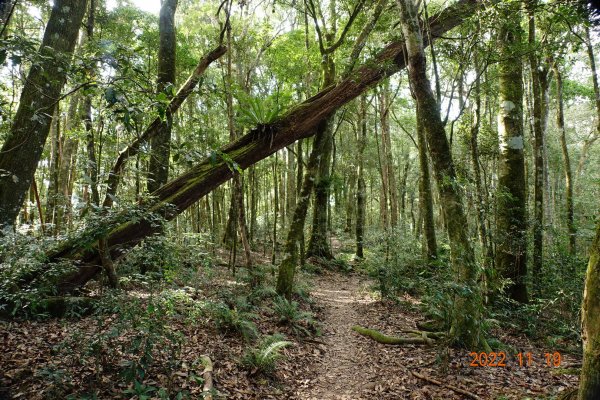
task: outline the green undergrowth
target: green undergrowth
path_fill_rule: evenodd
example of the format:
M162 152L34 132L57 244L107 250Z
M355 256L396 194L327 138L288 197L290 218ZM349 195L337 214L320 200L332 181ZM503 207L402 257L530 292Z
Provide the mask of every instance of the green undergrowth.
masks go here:
M314 306L310 293L309 274L299 270L292 301L277 296L272 265L256 265L252 272L240 267L234 277L229 269L221 266L211 250L213 246L208 237L198 234L175 238L166 231L166 235L149 237L117 263L120 289L107 290L103 275L89 283L81 297L66 297L58 322L72 326L64 340L52 349L53 359L36 370L36 378L44 382L47 398L89 399L100 398L108 392L120 392L125 398L193 399L189 387L202 384L200 358L193 360L182 356L191 331L203 330L211 340L242 343L246 351L231 355L231 360L254 376L270 377L276 372L278 363L285 359L286 350L295 340L319 334L319 324L312 310ZM4 314L21 319L42 319L54 318L46 303L51 296L52 277L65 273L65 266L56 265L56 275L50 270L44 277L47 287L20 292L7 283L16 281L18 274L27 274L43 265L46 246L40 246L38 241L19 236L11 247L4 242L0 288L0 299L5 305L10 301L12 307L3 309ZM82 372L89 381L102 382L82 389L71 383L81 379ZM85 309L72 299L95 299ZM185 379L172 373L185 370ZM251 282L257 281L258 285L251 287Z
M496 274L491 274L483 268L483 262L479 259L481 271L480 286L484 296L483 329L487 333L488 341L492 348L505 346L499 337L507 333L524 334L547 347L563 351L578 352L580 340L579 331L581 298L583 290L583 277L586 261L583 257L573 258L566 253L566 249L558 242L546 252L543 276L530 280L529 287L531 301L527 304L517 304L506 297L504 292L507 282L500 280ZM456 284L450 262L450 248L443 240L438 243L439 252L436 260L427 264L423 262L421 243L409 233L393 232L372 232L367 236L365 246L366 251L364 260L356 263L358 270L369 275L374 283L371 289L384 299L393 301L404 307L420 313L430 324L432 329L446 331L450 327L455 298L468 289ZM413 300L405 301L407 294Z

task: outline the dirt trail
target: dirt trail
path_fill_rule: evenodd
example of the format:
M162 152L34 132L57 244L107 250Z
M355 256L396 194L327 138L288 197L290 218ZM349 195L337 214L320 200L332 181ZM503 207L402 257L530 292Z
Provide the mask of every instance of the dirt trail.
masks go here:
M320 345L319 350L324 353L320 363L314 366L315 379L305 381L297 395L300 400L343 400L372 399L374 393L389 386L389 376L381 371L375 353L388 350L356 334L351 328L356 324L364 325L368 316L364 312L374 301L365 289L371 284L363 278L353 275L345 275L326 273L315 279L312 294L323 308L321 315L323 322L323 336L321 340L327 345Z

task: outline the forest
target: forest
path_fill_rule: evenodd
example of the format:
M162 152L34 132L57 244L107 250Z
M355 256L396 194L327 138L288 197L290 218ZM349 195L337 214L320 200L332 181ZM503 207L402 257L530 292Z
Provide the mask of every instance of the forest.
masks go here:
M378 399L600 400L600 88L596 64L600 46L600 7L593 1L571 0L0 0L0 400L185 399L258 399L341 400Z

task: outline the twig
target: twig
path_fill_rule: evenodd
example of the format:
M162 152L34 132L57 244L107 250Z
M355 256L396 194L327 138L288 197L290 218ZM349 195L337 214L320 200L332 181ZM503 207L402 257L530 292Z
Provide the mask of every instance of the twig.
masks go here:
M482 400L480 397L468 391L455 386L450 385L446 384L424 375L418 373L411 370L412 375L418 378L439 386L446 388L468 397L475 400Z

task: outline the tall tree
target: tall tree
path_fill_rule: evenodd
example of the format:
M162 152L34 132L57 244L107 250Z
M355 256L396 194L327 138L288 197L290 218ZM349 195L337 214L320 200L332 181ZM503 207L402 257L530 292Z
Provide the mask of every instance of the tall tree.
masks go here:
M507 290L508 295L513 299L520 302L528 302L528 296L526 282L527 271L526 234L526 194L523 125L523 64L521 58L523 49L522 38L523 34L520 24L520 3L508 3L502 5L500 17L503 22L497 39L500 50L499 77L499 97L500 105L498 119L498 126L501 151L499 160L496 227L497 225L497 235L496 266L502 277L512 281Z
M583 364L580 376L580 385L578 393L578 400L594 400L600 398L600 221L596 230L596 235L594 240L590 249L590 256L586 275L582 313Z
M307 256L315 256L328 259L334 258L328 239L328 215L331 184L331 169L333 145L333 130L334 114L327 118L326 124L320 124L316 136L323 136L322 145L317 149L320 153L318 157L319 164L315 178L313 216L312 228L307 251ZM340 36L337 40L337 1L333 0L329 3L330 9L330 27L320 23L318 18L323 16L320 5L312 0L307 0L306 4L312 17L319 42L319 48L322 59L322 74L321 89L327 88L335 82L336 72L336 66L334 58L335 50L340 46L364 3L364 0L359 0Z
M548 116L549 102L550 70L548 63L542 61L536 38L536 18L535 11L538 4L537 0L528 0L528 7L529 20L528 25L529 58L531 74L531 83L533 95L533 110L532 114L534 133L534 209L533 232L533 275L537 277L541 275L543 262L544 206L546 181L545 148L545 140Z
M356 256L360 259L364 258L364 231L365 225L366 203L365 165L364 154L367 143L367 114L366 95L362 94L360 98L359 115L359 137L357 145L357 156L358 160L356 205L357 210L356 233Z
M554 73L556 77L556 89L557 111L556 118L557 126L559 130L565 178L565 188L566 194L565 198L566 206L566 221L569 238L569 254L574 257L576 253L576 230L574 218L573 180L571 162L567 144L566 131L564 117L563 86L562 75L559 69L558 65L554 64Z
M493 251L488 239L488 233L486 225L486 198L483 187L479 153L479 145L478 141L481 122L481 75L482 69L479 54L479 49L476 49L474 56L475 72L476 75L473 90L473 120L471 125L469 146L470 148L471 161L474 175L477 217L477 223L480 242L484 253L484 260L483 264L486 268L491 264L493 256ZM478 24L477 31L480 32L480 24Z
M451 259L457 283L464 288L456 297L454 308L452 312L451 333L457 342L469 348L489 348L482 335L481 327L482 317L482 302L478 282L478 270L473 249L466 231L467 220L457 182L457 177L452 156L440 112L439 104L431 88L431 84L427 74L427 70L423 39L416 6L412 0L398 0L401 24L407 52L409 80L417 104L418 116L425 132L433 165L451 248Z
M48 135L52 118L52 110L58 101L67 77L72 56L87 4L87 0L55 0L39 51L41 61L32 65L25 82L10 132L0 151L0 228L13 225L27 192L30 187Z
M422 217L423 225L423 233L425 241L425 247L427 262L433 262L437 257L437 243L434 220L433 197L431 187L429 168L429 162L427 154L427 143L424 130L421 119L417 113L417 131L420 174L419 181L419 203L420 213Z
M176 41L175 16L178 0L163 0L160 11L159 18L159 37L157 91L164 94L170 99L174 93L176 74ZM168 178L170 151L171 133L173 121L173 115L167 107L165 114L164 119L160 125L157 133L150 139L150 157L148 175L148 192L151 193L167 182Z

